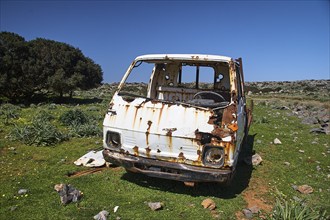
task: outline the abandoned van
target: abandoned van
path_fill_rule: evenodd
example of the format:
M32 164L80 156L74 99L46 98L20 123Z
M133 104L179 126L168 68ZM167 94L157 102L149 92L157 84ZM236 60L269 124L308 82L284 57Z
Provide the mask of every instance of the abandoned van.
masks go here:
M192 54L158 54L156 55L145 55L137 57L128 68L111 101L103 123L103 154L106 161L116 165L122 166L128 171L141 173L154 177L176 180L188 183L203 182L218 182L227 183L231 180L234 173L243 139L247 136L251 113L246 107L246 102L244 91L242 60L223 56Z

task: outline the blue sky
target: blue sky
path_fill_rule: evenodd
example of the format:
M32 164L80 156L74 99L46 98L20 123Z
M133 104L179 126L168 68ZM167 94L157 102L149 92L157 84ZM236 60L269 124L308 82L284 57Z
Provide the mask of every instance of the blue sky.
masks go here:
M130 63L136 56L153 53L191 53L212 54L243 58L245 77L246 81L275 81L311 79L329 79L330 60L329 55L329 19L330 5L328 0L284 1L158 1L104 1L96 0L64 1L0 0L0 30L14 32L29 40L39 37L67 43L82 50L84 54L92 59L102 67L104 74L104 82L118 82Z

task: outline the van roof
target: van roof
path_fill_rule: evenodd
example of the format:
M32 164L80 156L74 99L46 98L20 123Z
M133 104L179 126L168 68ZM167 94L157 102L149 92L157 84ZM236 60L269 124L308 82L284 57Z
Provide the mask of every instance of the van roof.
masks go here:
M138 56L135 60L135 61L150 60L174 60L193 61L213 61L224 62L228 62L232 60L232 58L224 56L216 55L195 54L194 54L150 54L146 55Z

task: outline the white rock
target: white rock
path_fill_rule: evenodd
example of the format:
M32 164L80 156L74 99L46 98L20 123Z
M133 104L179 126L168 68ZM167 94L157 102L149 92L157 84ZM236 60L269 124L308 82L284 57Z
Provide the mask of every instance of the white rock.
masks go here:
M275 145L279 145L283 143L277 138L275 138L273 142Z

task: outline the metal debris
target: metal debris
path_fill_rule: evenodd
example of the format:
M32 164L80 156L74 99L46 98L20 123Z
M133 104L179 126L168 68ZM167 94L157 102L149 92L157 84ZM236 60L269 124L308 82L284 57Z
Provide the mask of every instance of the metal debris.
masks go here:
M102 154L102 150L100 151L91 151L84 155L74 162L75 165L79 166L94 167L100 167L105 165L105 161Z
M77 177L90 174L100 172L105 169L108 169L105 167L101 167L99 168L95 168L87 170L80 171L76 172L68 173L68 176L71 177Z

